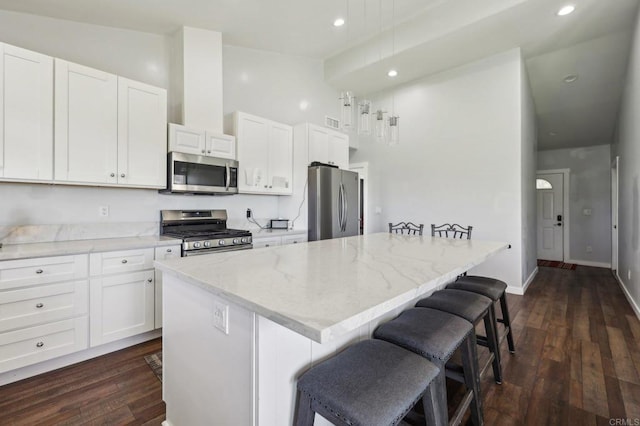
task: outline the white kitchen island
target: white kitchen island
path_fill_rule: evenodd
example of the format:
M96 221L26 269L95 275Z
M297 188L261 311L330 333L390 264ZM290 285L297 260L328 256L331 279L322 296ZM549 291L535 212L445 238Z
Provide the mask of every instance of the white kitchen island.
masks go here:
M471 240L461 240L381 233L255 250L248 250L182 258L156 262L156 267L163 271L164 295L163 362L164 368L163 397L167 405L167 426L209 425L224 426L278 426L292 424L296 397L295 386L297 377L309 367L355 341L368 338L379 323L393 317L420 298L454 280L456 276L507 248L506 243ZM325 424L324 419L318 418L316 424Z

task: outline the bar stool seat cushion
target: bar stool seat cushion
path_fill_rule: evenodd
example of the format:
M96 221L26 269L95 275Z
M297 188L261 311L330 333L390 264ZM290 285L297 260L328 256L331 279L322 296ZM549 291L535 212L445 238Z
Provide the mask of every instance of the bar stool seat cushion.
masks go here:
M461 317L472 323L475 323L486 315L487 310L492 306L493 302L491 299L482 295L467 291L452 289L445 289L434 293L428 297L417 302L415 306L418 307L431 308L447 312Z
M494 301L499 300L506 290L507 284L504 282L493 278L480 276L462 276L456 281L446 286L449 289L455 289L468 291L480 294L490 298Z
M313 367L300 377L297 385L299 389L347 424L357 426L394 425L400 422L416 403L439 372L439 368L424 358L387 342L372 339L361 342L349 347L337 355Z
M412 350L429 359L436 359L446 362L465 339L473 330L472 324L466 320L458 316L430 308L413 308L404 311L396 318L377 327L373 334L374 338L388 341L405 348Z

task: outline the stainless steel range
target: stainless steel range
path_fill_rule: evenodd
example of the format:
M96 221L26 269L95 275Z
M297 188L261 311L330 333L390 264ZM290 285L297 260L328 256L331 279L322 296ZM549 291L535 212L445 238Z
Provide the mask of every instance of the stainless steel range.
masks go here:
M251 231L231 229L226 228L227 216L226 210L161 210L160 234L182 239L182 256L188 256L235 250L252 249L252 236Z

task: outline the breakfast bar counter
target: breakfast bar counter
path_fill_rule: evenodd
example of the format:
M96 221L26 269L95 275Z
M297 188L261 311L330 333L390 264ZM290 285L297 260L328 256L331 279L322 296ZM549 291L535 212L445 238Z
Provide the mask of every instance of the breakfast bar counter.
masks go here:
M220 425L279 425L292 424L296 378L314 363L331 355L352 342L367 338L379 323L393 317L416 301L452 281L460 274L507 248L507 243L473 240L461 240L381 233L293 245L157 261L155 266L163 272L164 312L163 336L164 358L164 399L167 404L167 425L213 424ZM317 419L316 424L323 424L324 419Z

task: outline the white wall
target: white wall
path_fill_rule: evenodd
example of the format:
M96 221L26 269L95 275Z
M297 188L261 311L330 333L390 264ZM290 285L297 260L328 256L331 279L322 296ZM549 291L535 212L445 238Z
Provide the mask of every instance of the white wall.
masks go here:
M536 202L536 195L535 182L537 162L537 138L536 113L528 77L524 63L521 63L521 70L522 129L522 135L521 139L522 147L521 157L522 169L521 187L522 195L522 278L524 283L530 279L537 268Z
M620 110L617 145L614 149L616 154L620 156L619 177L619 263L618 273L626 291L635 305L636 313L640 316L640 166L640 112L640 13L637 19L636 28L631 51L623 99Z
M358 150L351 157L351 162L369 162L369 223L374 231L385 231L388 222L408 220L426 225L448 222L474 226L473 239L505 241L514 247L481 266L475 272L500 278L516 288L522 286L522 175L521 58L519 50L512 50L460 68L418 80L395 90L395 109L401 120L400 146L394 147L378 144L369 139L361 139ZM392 93L386 92L373 96L374 105L392 109ZM382 208L382 214L375 214L376 207Z
M594 262L600 264L610 264L611 258L611 184L610 145L605 145L590 147L539 151L538 156L538 169L545 170L570 168L569 208L570 228L570 241L569 252L570 258L565 261L577 261ZM583 214L583 209L592 209L591 217ZM586 250L586 246L591 246L593 251L589 254Z
M225 208L229 210L231 226L248 226L245 217L246 208L252 208L257 219L262 222L279 215L290 216L289 209L279 212L279 197L271 196L238 195L225 197L170 195L162 195L152 190L106 188L0 183L0 225L64 224L101 222L108 223L158 221L160 209L196 208L200 209ZM162 87L168 87L171 43L170 37L16 13L0 11L0 41L59 57ZM324 84L322 62L310 59L230 46L223 46L224 99L224 114L240 110L263 116L289 124L305 121L321 122L325 114L336 115L338 93ZM110 206L110 216L106 219L98 217L98 206ZM303 100L307 102L305 110L300 107Z

